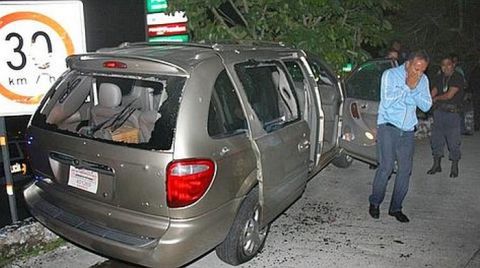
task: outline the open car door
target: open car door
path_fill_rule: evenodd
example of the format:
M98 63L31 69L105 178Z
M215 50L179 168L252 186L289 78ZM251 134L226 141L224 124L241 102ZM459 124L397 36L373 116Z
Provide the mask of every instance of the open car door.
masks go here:
M308 170L310 150L310 130L308 124L302 117L297 93L284 65L279 61L257 61L251 60L247 62L235 64L234 69L244 89L244 95L242 99L247 100L252 143L257 157L257 178L259 182L259 200L262 207L262 225L266 225L296 200L303 193L308 177Z
M380 96L381 77L384 71L397 65L396 61L388 59L377 59L368 61L358 66L345 80L343 84L345 91L345 99L343 109L343 114L342 133L339 144L349 155L372 164L377 164L376 147L376 140L377 118Z

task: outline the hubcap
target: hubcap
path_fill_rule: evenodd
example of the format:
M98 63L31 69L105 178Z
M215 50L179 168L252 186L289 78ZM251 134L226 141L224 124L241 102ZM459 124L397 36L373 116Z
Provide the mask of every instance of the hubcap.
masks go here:
M260 230L260 225L259 221L260 215L260 209L258 205L257 205L253 213L251 218L247 221L244 227L242 239L241 243L244 255L250 256L256 253L263 242L265 238L267 230L267 226L262 230Z

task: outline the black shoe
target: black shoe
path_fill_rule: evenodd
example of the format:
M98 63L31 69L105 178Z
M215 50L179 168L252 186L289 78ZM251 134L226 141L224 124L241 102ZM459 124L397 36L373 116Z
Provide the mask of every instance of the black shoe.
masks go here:
M405 223L409 222L409 220L407 216L400 211L396 211L398 212L389 212L389 215L394 217L400 222Z
M370 204L369 209L369 213L372 218L377 219L379 218L380 210L379 212L379 207L376 206L372 204Z

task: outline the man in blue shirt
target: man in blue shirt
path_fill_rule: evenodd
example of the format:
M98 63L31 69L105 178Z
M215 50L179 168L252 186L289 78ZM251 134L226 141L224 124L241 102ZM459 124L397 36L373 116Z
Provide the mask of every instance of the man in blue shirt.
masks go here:
M399 222L409 222L408 218L402 211L402 203L407 193L412 169L414 148L414 130L417 123L416 111L417 107L426 112L430 109L432 102L429 89L429 81L424 73L429 63L429 56L421 50L410 54L406 62L398 67L389 69L384 72L381 79L381 97L378 114L377 125L377 154L379 163L373 183L372 192L369 198L370 205L369 212L373 218L379 218L379 206L383 202L388 181L394 169L395 161L397 162L397 172L388 215L394 216Z

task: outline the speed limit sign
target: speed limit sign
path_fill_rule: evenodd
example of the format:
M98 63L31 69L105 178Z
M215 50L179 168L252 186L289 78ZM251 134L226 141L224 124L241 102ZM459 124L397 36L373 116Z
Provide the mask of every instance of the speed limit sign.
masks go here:
M70 55L85 52L85 36L83 10L82 1L17 1L13 2L0 2L0 116L32 114L45 93L66 69L65 58Z

